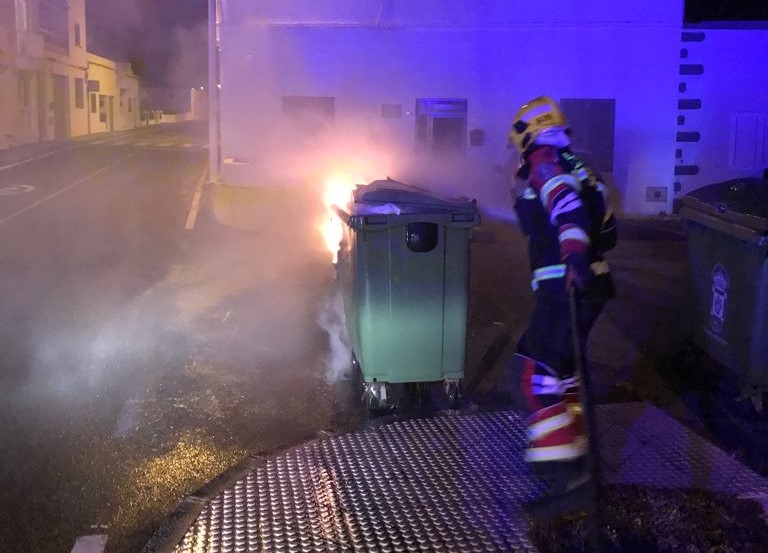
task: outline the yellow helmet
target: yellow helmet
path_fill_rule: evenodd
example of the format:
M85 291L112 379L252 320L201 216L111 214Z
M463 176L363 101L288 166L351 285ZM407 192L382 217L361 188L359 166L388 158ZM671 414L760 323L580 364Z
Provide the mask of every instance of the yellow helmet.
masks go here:
M523 105L517 112L514 117L511 130L509 134L509 141L514 144L521 154L525 153L543 131L554 128L568 129L568 123L558 104L549 96L540 96Z

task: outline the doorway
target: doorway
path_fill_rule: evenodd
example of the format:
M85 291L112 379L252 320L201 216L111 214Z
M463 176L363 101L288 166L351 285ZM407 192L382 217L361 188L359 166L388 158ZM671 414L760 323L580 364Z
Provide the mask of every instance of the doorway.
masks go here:
M468 101L464 99L416 99L416 143L419 150L442 154L454 154L464 152L466 147Z
M54 122L54 138L58 140L70 138L69 125L69 97L68 78L65 76L52 74L53 84L53 100Z

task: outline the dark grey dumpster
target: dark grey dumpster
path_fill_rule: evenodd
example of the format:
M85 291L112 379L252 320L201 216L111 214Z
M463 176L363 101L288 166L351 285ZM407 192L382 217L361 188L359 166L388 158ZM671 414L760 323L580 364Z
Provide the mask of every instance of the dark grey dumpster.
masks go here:
M356 189L351 210L338 212L346 224L339 255L338 270L349 337L364 380L369 406L387 405L389 384L444 381L449 396L455 397L464 371L468 300L470 231L480 221L475 201L445 199L392 180L380 180Z
M739 377L743 386L765 389L768 385L768 181L755 179L736 179L700 188L684 197L682 214L687 220L689 235L689 262L696 321L694 336L695 342Z

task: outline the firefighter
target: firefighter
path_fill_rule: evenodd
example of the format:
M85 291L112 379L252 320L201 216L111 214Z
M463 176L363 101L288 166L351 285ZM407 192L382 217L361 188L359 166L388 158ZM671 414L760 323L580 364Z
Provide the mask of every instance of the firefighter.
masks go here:
M576 293L578 308L579 344L585 344L590 331L606 302L614 296L613 282L603 254L615 245L615 220L606 206L604 186L598 174L570 149L570 128L558 104L549 97L540 96L523 105L515 115L509 137L520 155L520 164L515 176L515 207L522 230L528 239L528 251L535 297L535 307L512 362L516 401L527 416L528 447L525 454L533 472L549 485L548 494L560 494L575 481L586 479L584 459L587 452L587 442L583 426L578 380L574 372L574 350L569 299L569 293Z

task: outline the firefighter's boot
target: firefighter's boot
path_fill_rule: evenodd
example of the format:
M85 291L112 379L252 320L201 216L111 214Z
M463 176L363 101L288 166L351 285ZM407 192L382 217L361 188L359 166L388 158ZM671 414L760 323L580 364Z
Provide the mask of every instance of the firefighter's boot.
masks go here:
M579 459L572 461L564 462L550 461L530 464L531 472L544 486L543 491L534 499L525 503L522 508L530 518L536 520L545 520L560 516L565 514L589 510L593 504L594 498L594 484L588 472L584 471L584 463Z
M540 480L545 488L540 497L525 506L526 511L534 518L540 518L581 509L585 504L591 484L585 465L587 446L582 430L577 426L580 420L576 418L569 407L565 393L571 380L562 380L553 369L530 358L517 354L513 361L514 374L518 385L514 387L518 403L527 415L526 422L528 437L528 446L524 454L534 476Z
M578 440L576 423L566 404L565 398L566 384L553 369L526 356L516 354L513 360L513 371L516 382L515 388L519 406L527 414L526 422L528 437L528 447L525 454L526 460L531 463L550 462L569 462L583 457L586 452L586 445L583 440Z

